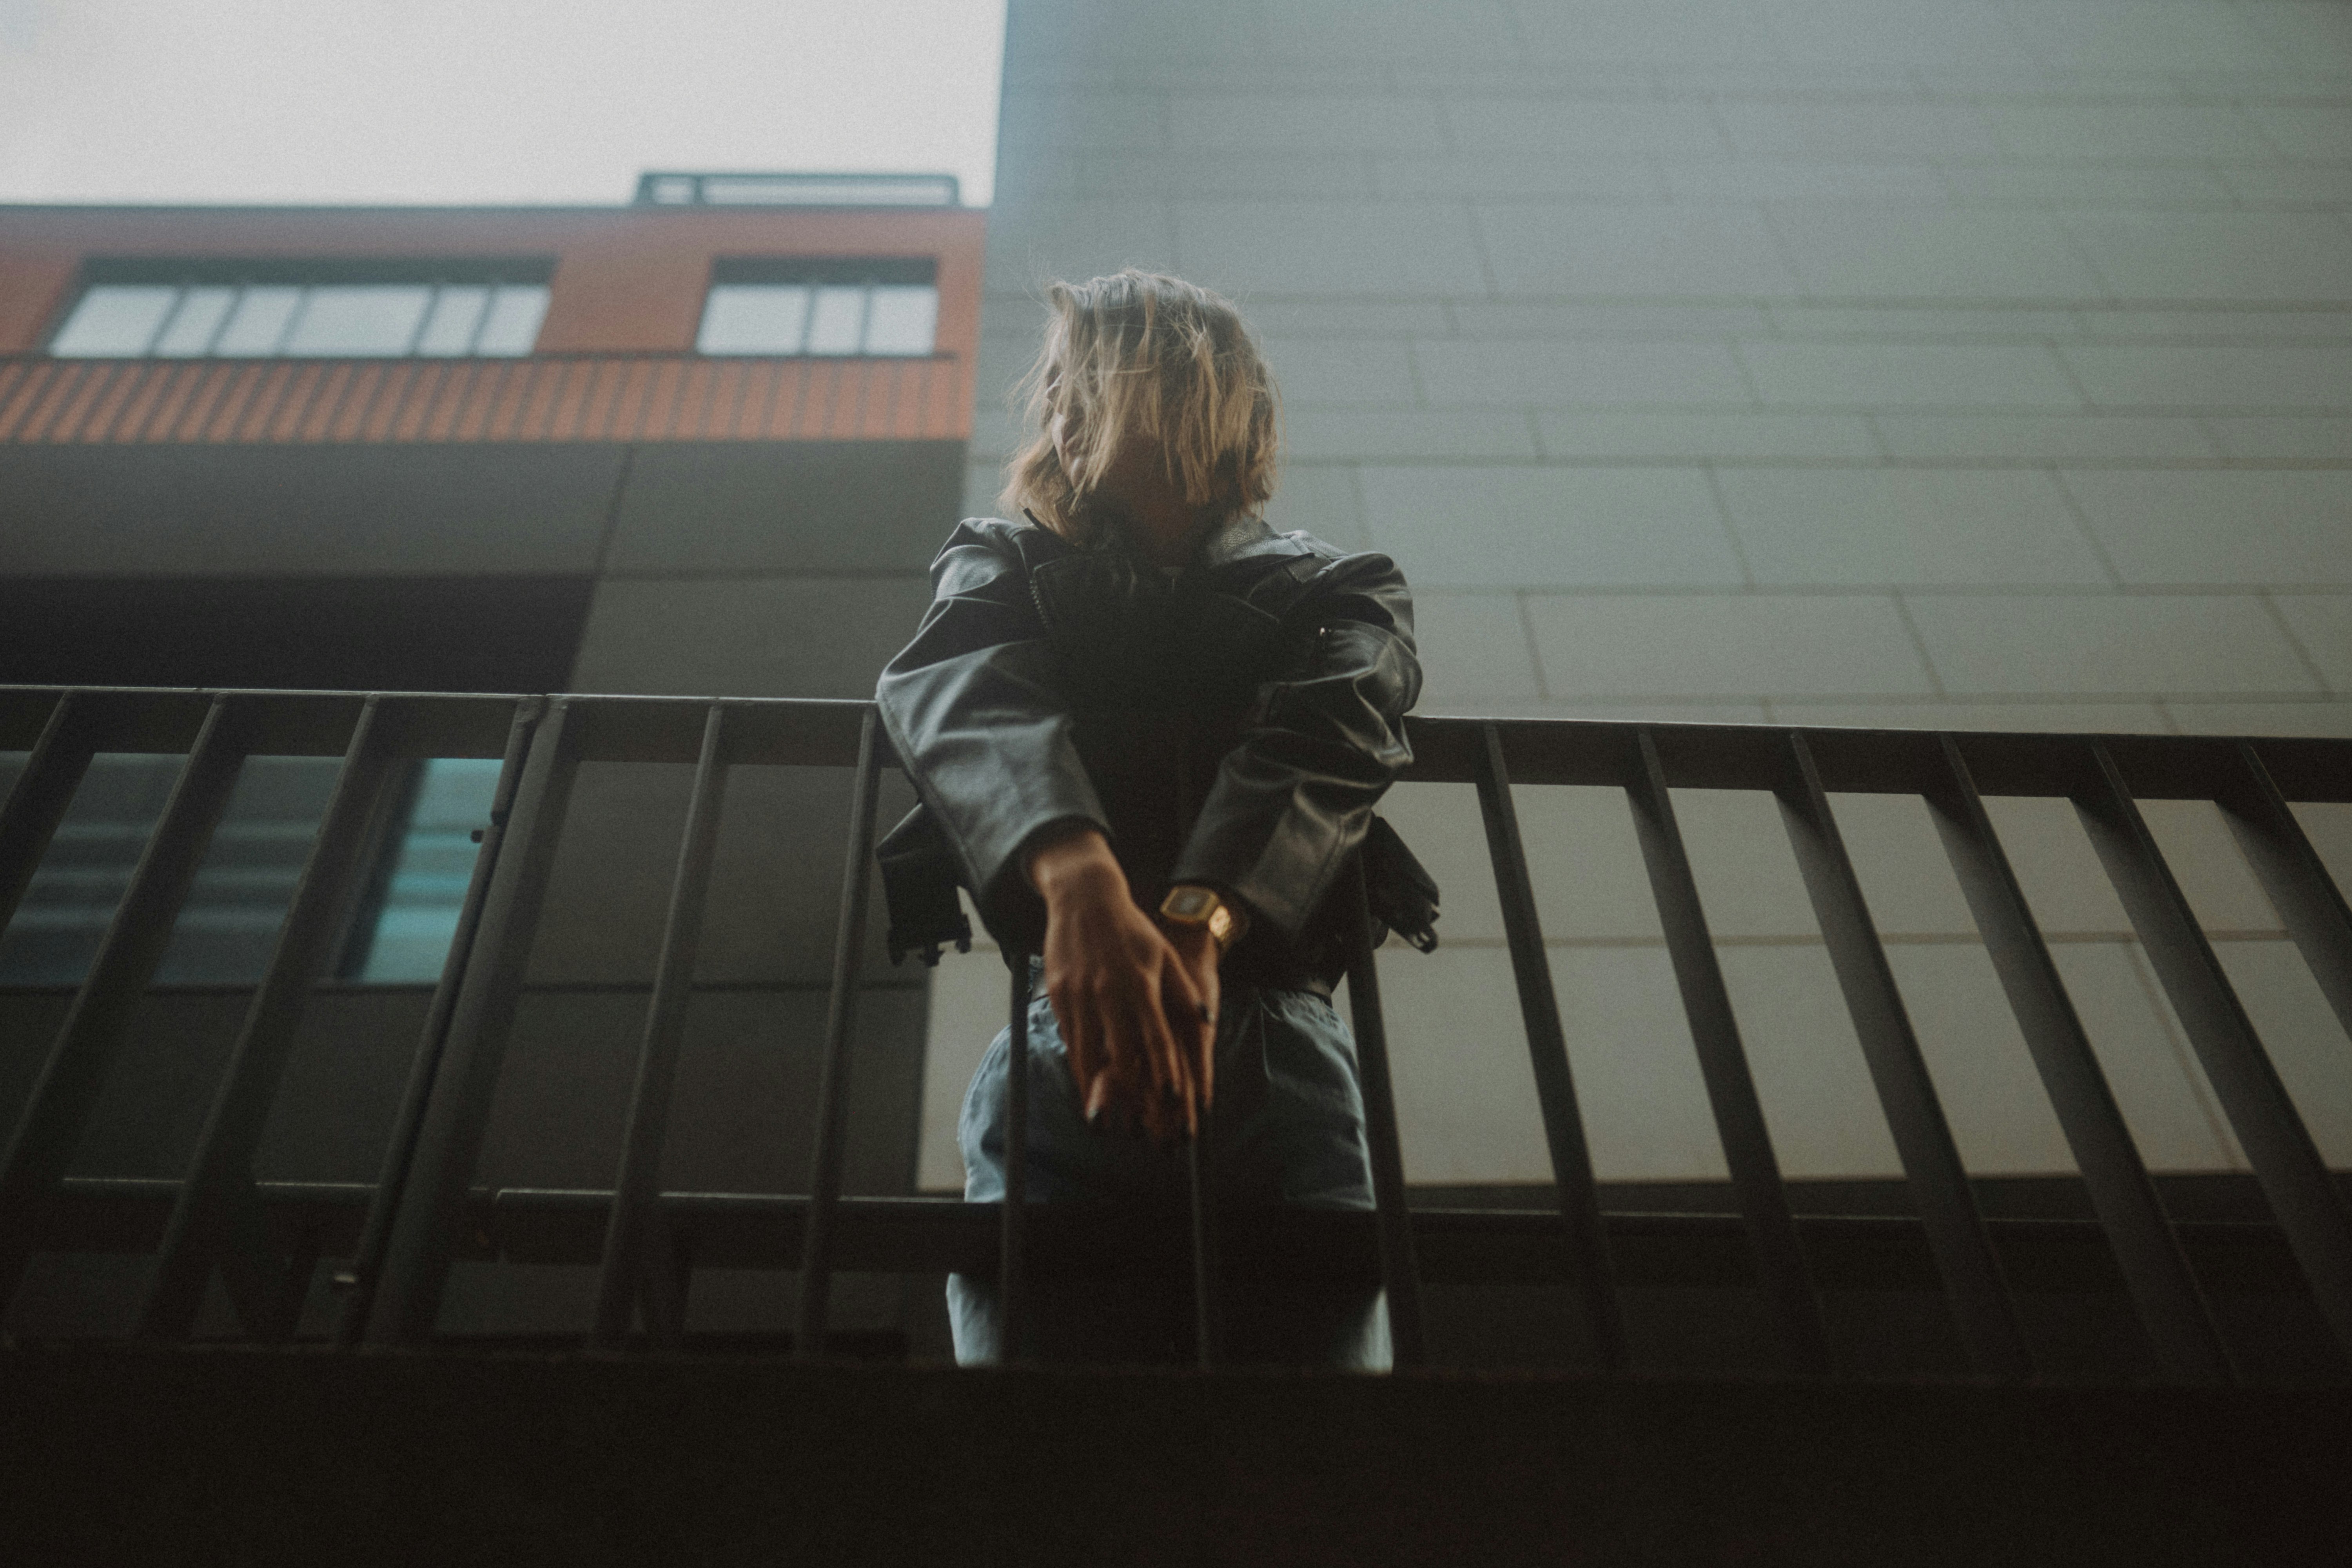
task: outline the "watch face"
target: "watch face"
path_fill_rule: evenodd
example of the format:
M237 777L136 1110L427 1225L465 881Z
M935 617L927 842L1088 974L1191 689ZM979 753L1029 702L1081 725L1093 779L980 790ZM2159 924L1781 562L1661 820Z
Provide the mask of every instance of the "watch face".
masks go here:
M1208 890L1201 888L1181 889L1170 896L1164 907L1165 912L1176 918L1188 920L1200 918L1209 907L1213 898Z

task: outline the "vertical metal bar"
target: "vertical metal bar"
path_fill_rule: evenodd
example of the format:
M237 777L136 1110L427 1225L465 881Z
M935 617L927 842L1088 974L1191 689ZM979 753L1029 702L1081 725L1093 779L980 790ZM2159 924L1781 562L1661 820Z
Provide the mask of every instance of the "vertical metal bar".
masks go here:
M1192 1296L1196 1365L1204 1371L1219 1364L1222 1353L1218 1304L1216 1204L1209 1147L1210 1120L1204 1109L1186 1146Z
M2236 750L2245 775L2239 788L2222 794L2218 802L2239 843L2347 1033L2352 1036L2352 911L2309 842L2252 742L2242 742Z
M431 1335L500 1069L577 765L577 711L571 699L555 700L532 737L509 831L515 843L499 857L415 1142L412 1166L393 1226L366 1339L374 1344L415 1344Z
M591 1349L618 1349L628 1334L633 1307L646 1293L648 1269L668 1269L670 1258L648 1251L657 1236L654 1212L677 1060L680 1054L728 772L725 704L712 703L706 717L625 1129L622 1156L602 1257L595 1313L588 1343Z
M96 746L83 717L87 700L67 691L56 702L28 758L0 812L0 931L6 929L91 761Z
M1030 972L1027 954L1008 947L1004 953L1010 973L1008 1069L1003 1205L1001 1214L999 1273L1000 1357L1002 1363L1015 1364L1027 1360L1027 1286L1025 1256L1029 1052L1028 1026Z
M823 1360L825 1353L834 1232L845 1163L846 1115L857 993L866 939L879 772L879 709L868 706L861 726L851 815L818 1095L818 1117L794 1341L795 1359L808 1363Z
M173 928L236 783L243 761L240 714L229 698L213 700L183 771L42 1068L0 1162L0 1309L12 1298L28 1258L31 1223L56 1191L131 1026L132 1016L169 942Z
M1210 1106L1196 1102L1194 1125L1185 1149L1192 1296L1195 1364L1204 1370L1217 1365L1221 1352L1218 1304L1219 1275L1215 1194L1210 1142ZM1180 715L1174 757L1175 841L1181 844L1190 839L1203 801L1195 797L1192 763L1196 730L1189 715ZM1221 1018L1212 1018L1209 1047L1213 1068Z
M1636 752L1627 786L1636 832L1759 1279L1791 1367L1806 1376L1827 1376L1832 1369L1825 1328L1787 1196L1654 737L1645 727L1635 733Z
M2203 932L2173 878L2105 745L2091 743L2095 773L2073 802L2290 1244L2339 1343L2352 1352L2352 1221L2328 1172Z
M338 1348L355 1349L363 1336L427 1104L520 785L530 742L545 710L544 699L533 697L518 703L510 726L487 824L427 1015L352 1260L334 1281L344 1295L336 1332Z
M184 1338L194 1326L215 1261L232 1241L231 1214L251 1201L252 1163L311 988L326 972L341 933L335 915L346 906L370 824L391 769L378 700L371 696L361 709L328 806L283 921L268 967L249 1007L173 1208L140 1320L139 1334L150 1338Z
M1416 1367L1427 1362L1426 1338L1415 1247L1405 1195L1400 1141L1375 959L1370 939L1370 914L1361 854L1350 858L1345 893L1353 905L1349 929L1348 983L1351 1016L1366 1111L1368 1143L1394 1364Z
M2216 1386L2235 1381L2227 1351L1983 805L1959 744L1948 734L1939 739L1947 773L1924 796L2113 1249L2138 1314L2160 1359L2181 1381Z
M1498 729L1490 721L1482 725L1476 785L1542 1116L1572 1279L1578 1282L1596 1358L1605 1371L1622 1371L1628 1363L1628 1350L1614 1273L1586 1138Z
M1803 735L1789 732L1788 773L1774 790L1822 931L1971 1363L1983 1373L2020 1381L2032 1374L2031 1359L1958 1151Z

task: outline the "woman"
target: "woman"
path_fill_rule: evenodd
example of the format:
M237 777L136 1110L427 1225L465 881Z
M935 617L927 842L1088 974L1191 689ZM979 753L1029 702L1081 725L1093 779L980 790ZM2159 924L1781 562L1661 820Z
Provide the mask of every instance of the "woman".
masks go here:
M924 805L886 841L896 949L923 899L907 868L936 851L1008 952L1040 954L1044 994L1031 1003L1028 1191L1034 1200L1177 1208L1186 1190L1180 1142L1204 1118L1219 1199L1367 1208L1371 1203L1353 1050L1328 999L1344 952L1339 875L1372 826L1372 805L1410 758L1401 721L1420 689L1407 586L1391 561L1271 531L1256 513L1275 489L1276 390L1249 331L1227 300L1175 279L1132 270L1051 289L1045 342L1026 381L1031 437L1010 466L1003 504L1026 521L966 520L934 562L935 603L878 685L880 713ZM1388 1363L1377 1291L1235 1283L1223 1304L1225 1352L1235 1359L1373 1367ZM1039 1280L1034 1294L1037 1352L1064 1360L1177 1360L1188 1322L1183 1291L1159 1285ZM1009 1029L992 1043L967 1095L960 1127L970 1201L1002 1201ZM950 1280L958 1360L999 1360L996 1296L985 1280Z

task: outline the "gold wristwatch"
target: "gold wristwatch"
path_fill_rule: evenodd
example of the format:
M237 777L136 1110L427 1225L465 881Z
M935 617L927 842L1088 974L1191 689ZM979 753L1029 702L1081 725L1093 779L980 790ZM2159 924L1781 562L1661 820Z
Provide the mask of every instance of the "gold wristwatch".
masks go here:
M1247 916L1210 888L1197 885L1181 885L1170 889L1160 909L1161 918L1173 926L1203 928L1208 931L1222 955L1245 934L1248 925Z

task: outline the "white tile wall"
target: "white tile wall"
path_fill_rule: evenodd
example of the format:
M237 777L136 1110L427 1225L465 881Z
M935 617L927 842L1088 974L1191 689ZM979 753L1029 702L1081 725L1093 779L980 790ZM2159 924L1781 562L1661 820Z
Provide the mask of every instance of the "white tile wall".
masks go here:
M2045 472L2027 469L1854 469L1730 468L1721 474L1722 491L1757 582L1769 584L2105 584L2108 576L2067 510L2064 496Z
M1929 693L1932 682L1894 599L1881 596L1612 596L1549 595L1530 597L1529 611L1547 689L1556 694L1598 697L1725 697L1751 692L1778 697L1869 696Z
M2292 593L2280 595L2274 601L2305 655L2315 664L2332 692L2338 695L2352 695L2352 596ZM2336 575L2339 583L2346 574L2339 571Z
M2229 214L2177 212L2124 213L2100 210L2070 217L2068 226L2118 300L2198 300L2218 303L2260 301L2339 301L2352 292L2352 224L2336 213L2244 212Z
M1421 710L1433 712L1480 712L1492 710L1480 704L1495 700L1530 700L1543 697L1527 656L1528 637L1518 596L1511 594L1471 594L1440 591L1417 591L1414 601L1416 641L1424 678Z
M2318 0L1013 0L971 490L978 507L1013 430L995 405L1034 343L1036 282L1132 263L1176 268L1238 295L1284 379L1290 468L1273 520L1394 553L1421 586L1431 710L1952 728L2352 734L2352 8ZM1603 1174L1697 1175L1721 1170L1623 800L1612 791L1521 787L1518 805ZM1441 954L1384 953L1415 1179L1539 1179L1547 1171L1472 793L1402 789L1387 808L1448 889ZM1769 802L1692 793L1680 802L1790 1171L1886 1173L1893 1156ZM1916 802L1837 802L1964 1151L1983 1169L2063 1170L2068 1162ZM1997 800L1993 812L2146 1153L2161 1168L2230 1167L2239 1157L2065 804ZM2344 1161L2347 1115L2312 1065L2345 1059L2287 942L2229 942L2224 953L2329 1149ZM924 1173L952 1168L952 1101L1002 1007L1000 970L975 956L941 968ZM2159 805L2149 815L2214 929L2259 933L2270 918L2218 826ZM2304 813L2338 877L2352 878L2352 807Z
M2038 300L2098 298L2101 282L2057 220L2045 213L2011 209L1937 210L1906 205L1786 202L1772 206L1772 226L1789 248L1806 295L1823 298Z
M2122 597L1989 596L1916 597L1907 605L1945 690L1971 695L2091 693L2242 693L2316 691L2319 685L2262 602L2237 595L2174 595Z
M1369 538L1403 568L1410 582L1435 586L1739 585L1741 563L1705 475L1685 468L1580 469L1526 467L1367 467L1361 471Z
M2049 350L2040 345L2000 345L1770 342L1741 344L1741 357L1754 376L1759 395L1766 404L1899 409L1921 407L2023 407L2071 412L2082 407L2083 399Z
M2123 583L2203 586L2231 584L2307 585L2352 582L2352 470L2324 470L2166 472L2110 470L2069 472L2063 482Z

